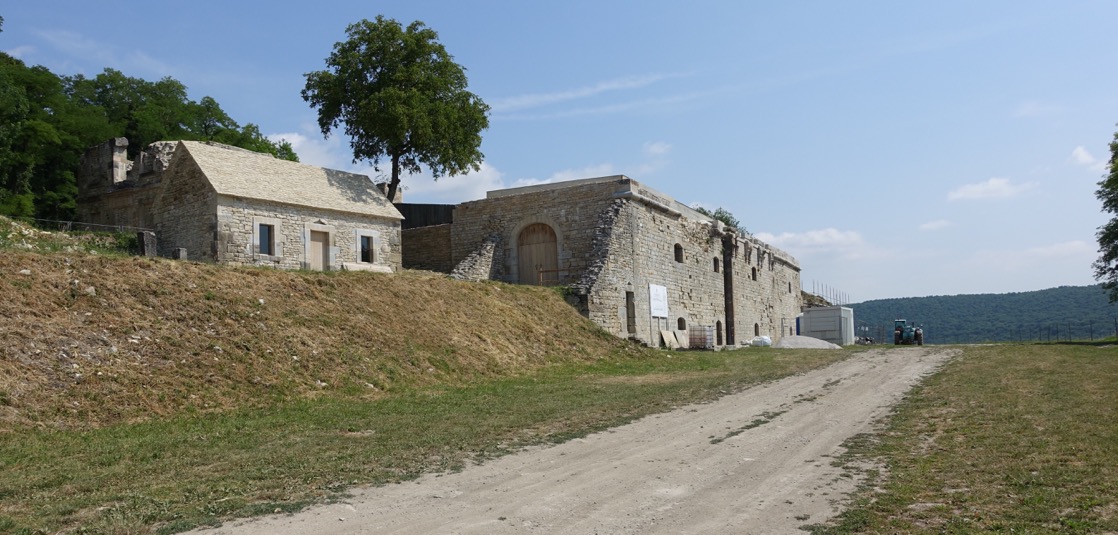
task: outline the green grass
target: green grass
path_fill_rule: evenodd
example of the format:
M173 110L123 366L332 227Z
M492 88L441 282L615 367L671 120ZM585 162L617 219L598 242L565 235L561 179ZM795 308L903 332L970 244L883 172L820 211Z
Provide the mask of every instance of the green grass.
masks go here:
M742 387L800 372L850 356L848 351L797 351L747 350L730 352L660 353L642 351L643 358L608 358L589 365L558 365L530 375L477 382L463 387L435 387L405 391L374 402L343 394L263 409L114 426L90 431L52 431L22 430L0 435L0 532L49 533L80 528L89 533L174 532L217 523L228 518L299 509L305 505L339 497L351 486L395 482L413 478L424 472L452 470L532 444L563 441L689 402L708 400Z
M964 353L910 395L898 408L881 434L852 439L847 462L871 460L884 467L884 476L874 476L851 508L830 526L814 526L815 533L1112 533L1118 531L1118 348L1098 344L1064 345L1001 345L964 348Z

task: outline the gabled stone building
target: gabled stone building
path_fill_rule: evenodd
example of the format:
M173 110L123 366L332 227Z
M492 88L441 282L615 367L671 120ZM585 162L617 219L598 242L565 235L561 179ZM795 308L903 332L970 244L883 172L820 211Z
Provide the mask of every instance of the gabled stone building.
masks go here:
M733 230L659 192L621 175L488 192L486 199L458 204L444 220L403 231L404 266L454 272L455 276L476 280L489 279L526 284L555 284L569 286L569 299L583 314L613 334L655 345L676 341L695 347L714 347L748 343L754 336L767 335L775 340L795 332L795 320L802 306L799 264L791 255ZM410 212L433 212L430 206L398 205L411 220Z
M402 216L366 176L281 160L265 154L214 143L187 141L154 143L127 170L126 140L119 139L87 152L79 185L79 219L89 223L154 229L161 256L183 256L187 259L239 265L261 265L291 269L341 269L393 271L400 267L400 223Z

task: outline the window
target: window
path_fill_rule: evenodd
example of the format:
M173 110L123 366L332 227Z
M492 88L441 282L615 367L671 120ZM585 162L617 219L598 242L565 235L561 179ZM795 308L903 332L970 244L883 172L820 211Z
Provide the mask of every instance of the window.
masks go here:
M378 262L378 250L382 245L378 231L367 229L355 229L354 234L354 260L359 263L374 264Z
M372 236L360 236L360 262L365 263L374 263L374 240Z
M674 245L674 251L675 261L679 263L683 263L683 247L678 243Z
M788 293L792 293L792 289L791 284L792 283L788 282Z
M713 271L717 273L720 272L720 260L716 257L714 258L713 259Z
M685 330L687 329L686 325L686 321L683 317L677 319L677 330Z
M752 280L756 281L757 279L757 269L758 268L754 267L752 269L752 276L751 274Z
M275 236L274 225L268 224L259 224L258 231L258 252L262 255L275 255Z
M628 334L632 335L637 332L635 296L634 292L630 291L626 291L625 295L626 305L626 325Z

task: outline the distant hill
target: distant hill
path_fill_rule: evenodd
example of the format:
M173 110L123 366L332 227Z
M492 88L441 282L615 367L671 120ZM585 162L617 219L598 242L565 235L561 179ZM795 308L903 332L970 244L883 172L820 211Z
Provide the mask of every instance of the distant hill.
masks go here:
M927 343L975 343L993 341L1031 341L1090 340L1114 336L1118 326L1118 305L1108 303L1107 295L1099 285L1087 286L1066 286L1031 292L941 296L873 300L844 306L853 308L855 325L861 335L863 327L868 327L868 334L878 340L891 342L893 321L900 317L924 326Z

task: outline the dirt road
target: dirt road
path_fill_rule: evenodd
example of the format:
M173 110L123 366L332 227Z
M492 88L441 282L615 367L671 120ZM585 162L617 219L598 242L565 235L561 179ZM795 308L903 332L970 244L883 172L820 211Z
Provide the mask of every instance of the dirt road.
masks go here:
M871 424L916 383L954 355L952 350L924 347L876 349L820 370L752 388L707 404L690 406L560 445L523 451L455 474L425 476L416 481L385 487L358 490L348 502L317 507L292 515L281 515L235 523L202 534L359 534L374 533L519 534L524 533L617 534L681 533L801 533L799 526L823 521L839 512L842 500L858 483L831 464L846 438L871 430Z

